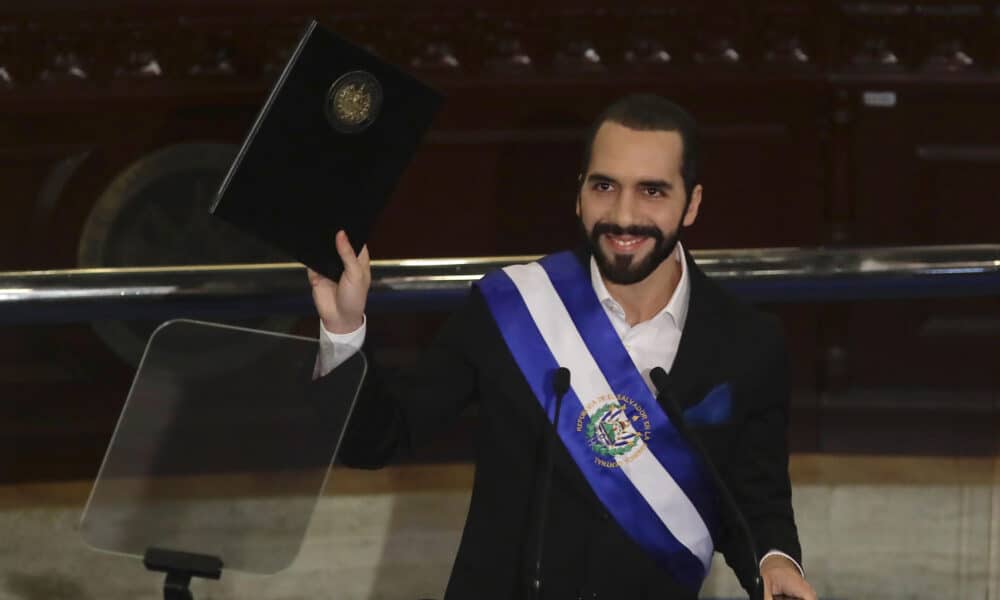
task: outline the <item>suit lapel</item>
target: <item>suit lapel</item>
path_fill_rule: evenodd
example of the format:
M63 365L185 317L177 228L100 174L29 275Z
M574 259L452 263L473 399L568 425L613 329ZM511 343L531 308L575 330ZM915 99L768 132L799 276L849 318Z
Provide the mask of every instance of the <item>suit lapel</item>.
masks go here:
M720 373L719 365L721 358L720 352L723 335L719 319L718 300L711 283L693 260L685 247L686 266L689 270L690 296L688 313L675 359L669 374L670 388L683 409L700 401L716 382L711 380L713 375Z

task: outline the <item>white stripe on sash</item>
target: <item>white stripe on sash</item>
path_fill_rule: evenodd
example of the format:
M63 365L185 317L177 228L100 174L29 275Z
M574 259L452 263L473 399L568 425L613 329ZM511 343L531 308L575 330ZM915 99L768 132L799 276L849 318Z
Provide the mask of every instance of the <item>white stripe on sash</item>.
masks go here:
M572 374L572 388L581 403L614 394L607 380L586 346L579 332L542 266L536 263L508 267L503 269L518 289L540 333L559 365L568 368ZM647 448L626 461L623 457L614 457L621 469L662 522L679 541L701 560L707 571L711 561L713 545L708 529L694 506L669 473Z

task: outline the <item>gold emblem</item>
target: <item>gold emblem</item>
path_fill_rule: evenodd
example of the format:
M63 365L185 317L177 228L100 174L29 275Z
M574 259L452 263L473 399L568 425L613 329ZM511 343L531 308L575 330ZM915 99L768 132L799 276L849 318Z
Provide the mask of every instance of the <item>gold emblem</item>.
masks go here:
M362 71L354 71L342 75L331 87L327 96L325 111L329 122L338 131L345 133L357 133L367 128L376 118L382 102L382 89L377 79L369 73Z
M646 450L646 442L652 438L652 425L647 412L638 402L623 394L602 396L586 404L584 410L580 412L576 422L576 431L584 436L587 444L594 453L593 460L599 466L611 469L618 468L633 461Z
M372 92L365 83L351 83L338 90L334 98L335 110L338 118L351 125L356 125L368 119L371 112L372 102Z

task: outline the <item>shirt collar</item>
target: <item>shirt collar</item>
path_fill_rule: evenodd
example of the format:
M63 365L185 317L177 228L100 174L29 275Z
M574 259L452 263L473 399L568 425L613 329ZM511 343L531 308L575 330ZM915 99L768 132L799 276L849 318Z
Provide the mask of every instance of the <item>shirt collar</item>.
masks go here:
M672 296L666 306L650 320L669 318L679 330L683 330L688 311L690 296L690 286L688 269L681 244L679 240L671 257L681 265L681 276ZM601 303L624 319L624 311L618 302L609 293L597 266L596 259L591 255L590 262L590 269L593 289Z

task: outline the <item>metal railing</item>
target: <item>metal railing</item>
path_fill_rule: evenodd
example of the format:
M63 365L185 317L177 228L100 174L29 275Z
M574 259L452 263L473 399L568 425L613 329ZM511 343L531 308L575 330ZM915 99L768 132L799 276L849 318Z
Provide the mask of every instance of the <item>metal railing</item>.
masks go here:
M0 272L0 323L14 324L167 318L182 316L205 318L239 318L280 314L310 314L313 310L304 268L296 263ZM703 270L733 292L751 302L808 302L903 298L1000 295L1000 244L906 247L850 248L780 248L695 251L693 255ZM370 311L446 309L464 296L470 284L492 269L537 258L533 256L390 260L374 261Z

